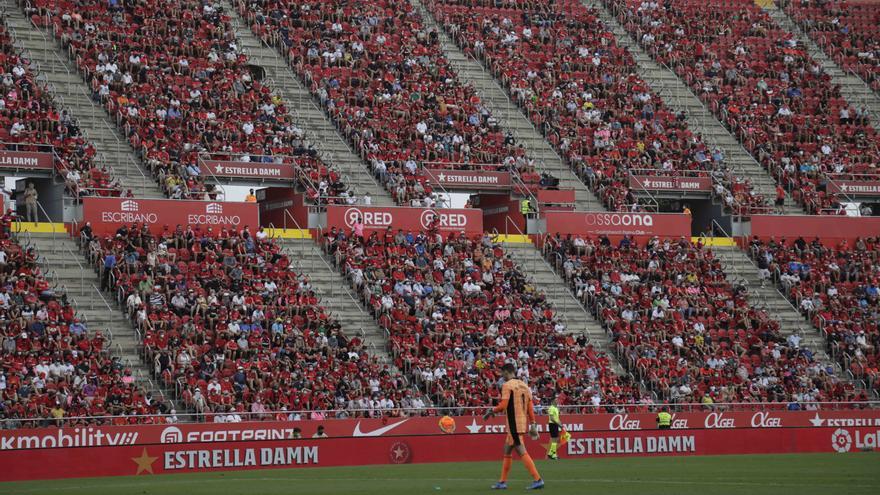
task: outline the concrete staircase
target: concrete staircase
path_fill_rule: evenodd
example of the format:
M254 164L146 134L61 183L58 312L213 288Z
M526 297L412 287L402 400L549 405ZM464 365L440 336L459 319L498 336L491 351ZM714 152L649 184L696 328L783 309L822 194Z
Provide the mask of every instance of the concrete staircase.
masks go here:
M290 68L274 47L267 46L253 34L246 21L229 0L223 0L223 5L228 10L240 49L248 56L250 63L262 67L266 72L269 86L284 99L294 120L306 133L306 138L318 150L321 157L327 162L336 166L344 178L346 184L354 188L359 197L368 191L372 199L372 204L389 206L394 204L390 195L383 186L379 184L371 174L366 164L339 133L308 90Z
M57 282L59 286L76 307L77 314L87 325L89 332L102 331L106 337L112 337L110 349L112 355L118 356L133 375L140 386L147 391L151 391L154 398L163 398L171 402L178 411L184 411L173 400L173 393L161 387L157 381L152 380L149 366L141 357L137 334L124 314L115 303L112 295L99 292L100 280L79 251L75 241L64 234L31 234L18 237L21 243L35 248L47 273L48 278Z
M603 204L571 169L550 144L538 131L482 63L465 55L425 7L420 0L409 0L424 19L426 28L438 31L442 50L461 81L472 85L482 100L499 122L503 129L511 131L518 143L523 144L529 155L536 161L538 169L549 173L560 180L559 188L573 188L576 192L576 209L580 211L605 211Z
M316 293L320 298L320 302L340 323L347 336L360 335L372 354L378 357L387 364L392 364L392 360L387 348L387 341L384 330L380 328L372 316L361 304L345 279L332 266L312 239L282 239L281 243L288 256L292 261L294 271L308 275Z
M58 106L66 110L77 122L83 135L96 147L98 165L112 171L112 176L121 182L123 189L131 189L138 198L164 198L148 170L141 168L140 161L124 136L117 127L114 118L108 115L104 109L92 101L90 93L73 60L69 59L67 53L48 31L35 27L13 0L3 0L6 23L16 47L24 51L24 55L31 61L31 67L38 75L38 80L46 83Z
M768 1L768 6L764 9L778 25L793 35L804 44L810 56L822 67L823 71L831 76L832 83L840 85L842 95L850 104L858 107L865 106L869 111L871 125L876 129L880 129L880 95L876 94L866 85L864 81L854 74L845 72L830 58L823 51L800 27L786 12Z
M785 295L778 291L775 285L770 281L763 287L756 267L749 258L746 252L738 247L712 247L713 251L721 263L729 281L735 284L744 282L749 292L749 301L752 306L766 310L769 315L781 324L780 334L786 338L794 332L799 331L802 338L800 346L808 348L814 352L817 359L825 365L832 364L838 377L845 378L846 374L842 372L840 366L827 354L827 344L822 334L794 308Z
M776 181L745 149L741 144L688 87L671 69L656 62L625 29L601 0L582 0L584 4L595 9L608 30L614 35L618 45L626 48L632 55L637 65L637 72L640 77L651 85L652 89L661 97L667 106L676 111L686 111L688 125L693 131L699 134L708 145L719 148L723 151L726 163L737 176L747 178L753 186L754 190L772 202L775 197ZM786 213L799 214L804 213L789 197L786 202Z
M538 290L546 294L548 300L562 317L568 331L575 334L585 334L596 349L603 351L609 356L612 370L618 375L625 376L627 373L617 360L612 348L610 338L601 326L574 296L566 284L542 256L538 248L530 243L514 243L506 242L502 244L506 254L509 254L516 264L520 266L535 285Z

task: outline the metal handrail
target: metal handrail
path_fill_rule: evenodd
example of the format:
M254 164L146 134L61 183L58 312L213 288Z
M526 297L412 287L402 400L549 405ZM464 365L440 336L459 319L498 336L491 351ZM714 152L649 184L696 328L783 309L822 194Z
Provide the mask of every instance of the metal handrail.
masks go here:
M560 411L566 414L586 414L617 413L619 408L626 413L653 412L664 406L673 412L722 412L787 411L792 402L720 402L709 405L701 403L661 403L625 404L603 403L597 406L593 404L559 405ZM270 417L297 418L308 421L318 415L326 419L370 416L378 410L356 408L344 409L284 410L267 411L262 413L244 411L235 413L245 421L251 417L260 420ZM393 410L381 411L384 415L389 414L411 416L438 416L452 413L468 416L482 415L486 410L486 406L468 406L409 408L398 407ZM819 401L803 401L798 403L804 406L802 410L832 411L839 410L869 410L880 409L880 401L843 401L839 402ZM133 414L125 415L65 416L61 423L77 424L84 420L112 423L113 419L121 418L132 419L169 418L172 414ZM17 418L15 419L0 419L0 424L45 423L49 418ZM206 412L174 413L177 418L204 418ZM215 416L226 416L225 412L207 412ZM56 422L53 418L49 427L56 427ZM542 414L546 411L540 406L537 411Z

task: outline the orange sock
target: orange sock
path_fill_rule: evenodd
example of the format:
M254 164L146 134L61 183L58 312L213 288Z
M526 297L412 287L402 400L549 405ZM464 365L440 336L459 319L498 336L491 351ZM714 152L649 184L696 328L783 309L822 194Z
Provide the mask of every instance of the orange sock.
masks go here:
M532 459L528 453L521 456L521 460L535 481L542 479Z
M500 481L502 482L506 482L510 470L512 465L512 455L505 455L503 458L502 469Z

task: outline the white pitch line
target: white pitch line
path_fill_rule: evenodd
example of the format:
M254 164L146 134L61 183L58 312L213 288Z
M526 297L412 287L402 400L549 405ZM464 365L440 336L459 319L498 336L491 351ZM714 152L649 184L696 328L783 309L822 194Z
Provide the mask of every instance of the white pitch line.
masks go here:
M70 485L20 490L11 493L32 493L61 492L75 490L109 488L128 488L148 485L152 486L169 484L176 485L215 483L273 481L279 482L304 481L368 482L372 481L389 482L404 481L409 483L421 481L430 482L495 482L495 478L377 478L325 478L291 477L231 478L227 477L216 479L194 479L184 480L166 479L144 476L141 481L135 481L127 483ZM647 485L654 484L678 486L772 486L781 487L804 486L816 486L816 482L807 483L801 482L786 483L782 482L758 482L713 480L701 481L679 480L647 480L592 478L582 478L578 479L567 478L556 480L546 480L548 485L559 484L586 483L624 484ZM855 484L847 483L847 487L866 488L876 488L877 484Z

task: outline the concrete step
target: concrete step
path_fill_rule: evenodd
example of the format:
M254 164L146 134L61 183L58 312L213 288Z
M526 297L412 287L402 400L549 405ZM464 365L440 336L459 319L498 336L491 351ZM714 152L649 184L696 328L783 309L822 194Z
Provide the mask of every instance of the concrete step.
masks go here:
M585 335L595 348L606 353L610 360L612 370L618 375L623 376L628 374L617 359L609 336L590 312L586 310L574 296L565 281L559 277L547 261L543 258L539 249L532 244L512 243L504 243L503 248L530 279L539 292L543 292L565 324L568 332Z
M551 145L535 128L493 76L480 62L469 58L462 52L440 24L434 18L420 0L409 0L424 20L426 28L436 30L439 34L441 46L446 57L462 82L473 86L483 102L490 110L504 129L512 131L517 142L525 147L529 156L535 160L540 171L545 171L560 179L560 187L575 189L576 199L576 209L583 211L605 211L604 206L588 187L574 174L569 166Z
M151 377L150 365L142 360L139 338L126 317L115 305L110 295L99 293L96 288L100 283L94 272L85 266L86 262L82 259L83 270L71 268L69 261L79 254L75 241L67 236L53 236L49 234L32 234L19 242L35 248L41 262L50 272L50 280L55 280L65 288L65 293L75 306L77 317L81 318L90 332L100 331L112 339L109 348L111 354L120 358L127 368L131 369L139 386L147 391L152 391L154 397L161 397L172 402L173 407L182 411L181 406L173 401L172 391L161 389Z
M725 162L739 177L748 178L752 185L754 191L771 201L775 198L776 181L745 149L742 145L674 72L658 64L625 29L607 6L607 0L582 0L584 4L595 9L600 19L614 35L618 45L626 48L635 58L638 76L650 84L652 88L673 111L686 111L688 125L694 132L698 133L709 146L721 149L725 157ZM785 213L794 214L803 214L802 209L794 204L789 195L786 201Z
M754 307L765 310L769 315L780 323L780 334L786 338L793 333L797 332L803 337L802 346L810 348L815 354L819 361L826 365L831 364L839 377L845 379L846 375L837 363L827 353L827 343L822 335L788 300L771 282L763 286L756 267L748 257L747 252L737 247L716 247L712 250L721 262L728 279L733 283L741 283L745 285L748 291L750 304Z
M871 125L876 129L880 129L880 96L876 93L856 75L846 72L815 43L808 35L784 10L780 9L773 3L769 3L764 9L778 25L793 35L805 45L811 58L815 60L831 78L833 84L840 85L842 95L850 104L858 107L865 106L869 111Z
M313 240L303 239L287 239L280 241L290 259L296 260L292 268L296 271L307 274L324 307L339 321L347 335L360 335L368 345L371 353L387 364L393 365L393 361L388 351L388 342L383 329L379 327L372 315L363 308L353 291L348 286L347 282L330 264Z
M111 171L112 176L120 181L123 189L131 189L137 197L158 198L164 197L146 169L142 168L136 155L116 126L114 119L106 114L103 108L92 101L85 83L79 73L74 61L69 59L66 52L47 31L34 27L14 2L4 0L6 24L14 37L16 46L24 50L40 80L45 81L59 108L64 108L77 121L85 138L94 144L97 154L97 164Z
M370 173L367 165L340 134L308 90L275 48L264 45L253 33L249 27L247 21L232 4L229 0L223 0L223 4L230 14L237 41L244 47L250 62L263 68L273 88L287 102L293 119L306 133L307 140L315 146L323 160L337 167L345 179L346 183L355 189L356 194L360 197L366 192L370 193L373 205L386 206L394 205L394 201L384 187L377 182Z

